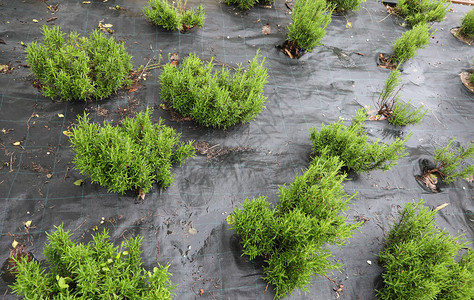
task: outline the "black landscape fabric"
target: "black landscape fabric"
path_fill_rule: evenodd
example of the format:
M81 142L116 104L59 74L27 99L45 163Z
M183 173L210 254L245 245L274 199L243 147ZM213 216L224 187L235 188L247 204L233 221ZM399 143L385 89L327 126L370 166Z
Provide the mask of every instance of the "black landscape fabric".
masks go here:
M403 20L387 13L381 2L370 0L362 4L360 11L333 16L322 45L297 60L289 58L274 46L284 43L291 17L284 1L277 1L272 7L260 6L244 11L217 1L187 1L187 7L205 6L206 20L203 28L195 28L184 34L177 31L169 32L150 24L140 12L147 1L80 1L0 0L0 64L10 66L0 77L0 263L7 261L13 240L24 243L38 260L44 259L42 252L47 232L62 224L74 233L76 241L89 242L92 234L107 228L115 244L134 235L144 236L143 253L146 269L169 262L177 299L273 299L274 291L263 279L263 260L250 261L242 254L238 239L229 228L226 218L244 199L264 195L275 204L278 200L278 186L291 181L309 166L311 151L310 128L352 117L357 109L374 105L388 75L388 70L377 67L378 53L391 53L393 43L407 28L402 27ZM394 127L383 121L365 122L370 138L391 141L397 136L413 135L407 144L408 155L389 171L352 174L344 186L347 193L358 192L347 214L351 221L366 221L345 247L334 249L334 258L345 265L341 271L325 277L315 275L306 295L295 292L287 299L376 299L376 289L381 287L381 268L376 255L383 248L383 239L404 204L422 198L431 209L448 202L438 215L436 224L454 234L463 233L469 242L474 238L473 184L464 179L443 187L441 193L432 193L414 179L420 172L420 161L432 158L433 148L446 145L453 136L463 145L474 140L473 112L474 94L462 85L458 73L471 67L474 52L471 47L452 36L450 29L457 26L471 7L452 4L445 21L432 25L436 31L427 48L419 50L417 56L403 65L401 93L405 102L411 99L414 106L424 105L428 112L419 126ZM159 76L161 69L152 70L136 91L125 90L101 102L54 102L42 96L33 85L33 77L26 65L24 45L42 39L41 28L44 24L60 26L64 32L76 31L87 37L103 19L103 24L112 24L114 39L124 41L136 67L156 62L161 54L167 62L169 53L177 53L180 59L193 52L203 59L233 66L241 62L246 67L259 48L265 59L270 80L263 90L267 98L266 109L251 123L232 127L226 130L204 128L192 122L180 120L161 107ZM186 140L199 141L204 153L173 167L174 184L165 190L156 186L144 199L137 200L132 192L122 195L109 193L73 168L73 156L67 135L62 134L86 111L96 123L108 120L117 122L126 115L145 110L146 106L154 107L153 119L162 118ZM11 282L5 275L0 280L0 294L6 299L17 299L7 287ZM53 14L46 6L57 4L59 9ZM85 179L85 185L73 185L79 179ZM345 285L340 293L335 291L339 284ZM27 229L23 223L32 220ZM118 5L123 9L110 9Z

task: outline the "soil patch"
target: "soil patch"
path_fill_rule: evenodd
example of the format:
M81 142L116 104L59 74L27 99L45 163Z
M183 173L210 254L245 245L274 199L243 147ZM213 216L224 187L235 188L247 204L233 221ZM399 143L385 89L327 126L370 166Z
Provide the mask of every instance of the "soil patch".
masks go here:
M454 27L456 28L452 28L450 31L452 35L461 41L469 45L470 45L474 42L474 38L470 38L465 36L461 34L460 33L461 28L459 27Z
M392 56L384 53L379 53L379 55L377 59L377 63L378 67L387 69L391 70L395 70L397 66L397 64L396 63L391 61Z
M470 81L470 77L472 73L466 72L468 71L464 71L460 73L460 77L462 82L466 88L470 90L470 91L474 93L474 84Z
M301 57L304 53L304 51L300 50L299 46L295 42L287 40L282 44L284 45L278 45L276 46L279 50L287 55L292 59L297 58L297 59Z

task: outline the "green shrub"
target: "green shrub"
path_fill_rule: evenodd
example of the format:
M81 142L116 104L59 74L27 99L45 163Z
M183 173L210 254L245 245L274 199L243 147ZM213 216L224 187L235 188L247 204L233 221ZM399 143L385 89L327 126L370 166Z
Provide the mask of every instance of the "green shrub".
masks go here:
M405 143L411 135L410 133L405 139L397 139L390 145L376 141L372 143L368 143L368 136L363 127L364 122L367 118L367 113L365 109L359 109L353 119L349 127L345 125L343 120L339 120L338 122L331 125L322 125L321 129L312 128L310 138L313 145L313 153L316 155L335 156L339 157L346 167L355 171L355 172L368 171L377 169L388 170L397 163L398 159L407 155L405 151Z
M16 266L17 274L16 281L12 287L14 293L27 299L163 299L171 299L173 295L172 290L176 287L171 284L169 279L171 275L168 271L169 265L155 267L152 272L142 269L141 254L140 248L143 238L139 236L122 242L121 247L114 247L106 231L93 237L93 241L88 244L77 244L70 240L72 234L63 230L62 225L48 235L48 242L44 248L44 253L48 267L46 270L39 261L35 260L28 262L26 258L21 258Z
M416 56L416 50L420 48L425 48L429 44L430 34L430 29L426 23L422 23L415 26L410 30L406 32L396 40L393 44L393 54L390 61L400 64L415 56Z
M461 145L457 148L457 152L452 146L452 145L456 138L453 138L446 147L440 148L441 147L436 148L433 155L435 162L435 168L429 171L429 173L436 173L440 174L443 179L444 183L449 183L453 182L458 178L463 178L474 175L474 165L469 165L464 167L461 165L465 164L465 161L474 158L474 146L469 142L464 149Z
M470 76L470 80L471 84L474 84L474 72L472 72Z
M389 123L397 126L401 126L419 123L427 112L427 109L423 112L421 107L413 111L410 101L406 104L402 103L398 94L400 89L395 90L401 82L400 73L397 69L391 72L385 83L384 89L380 95L377 103L378 115L382 115L386 117Z
M41 28L44 36L44 46L35 42L30 43L26 49L27 54L26 59L33 73L38 78L44 97L59 98L66 100L85 100L92 99L99 100L109 96L118 89L132 83L129 73L132 68L131 57L126 51L123 43L116 42L113 37L108 38L98 30L94 30L89 38L81 37L75 32L71 32L65 41L64 34L58 26L50 29L45 25Z
M232 75L229 68L223 66L221 72L213 72L214 65L212 60L205 65L196 55L190 55L184 59L179 69L171 64L165 66L160 77L162 87L160 94L162 99L169 102L170 106L180 114L184 116L189 117L198 123L208 127L219 127L226 128L235 124L248 122L256 117L262 110L266 98L263 94L263 88L268 79L267 70L263 68L264 60L258 63L259 51L251 62L249 68L245 70L240 63Z
M186 10L187 0L184 3L180 0L171 4L166 0L149 0L148 5L143 8L143 13L153 24L161 26L167 30L173 30L177 29L181 31L186 31L196 26L201 28L204 24L205 14L201 4L197 9Z
M474 38L474 9L471 9L464 17L462 20L461 26L460 33L461 34L465 36L470 38Z
M459 237L451 237L448 232L435 227L435 219L436 211L421 207L423 201L416 204L409 203L404 207L398 222L394 224L387 237L385 249L379 253L380 262L385 270L382 275L384 285L382 290L378 291L379 298L385 300L402 299L406 300L453 299L472 299L474 295L474 270L472 250L465 254L458 264L455 259L461 249L468 244L459 242Z
M395 8L396 13L405 18L406 22L411 26L414 26L421 23L434 22L432 21L440 22L443 20L448 10L449 4L446 0L399 0L397 5Z
M288 27L288 40L296 43L301 50L306 51L311 51L315 46L320 45L320 41L326 34L326 28L331 21L331 14L333 10L332 6L326 4L326 0L297 0L292 11L292 22Z
M276 298L280 298L291 293L295 289L306 291L311 278L315 274L325 275L332 270L341 268L341 264L328 260L333 255L326 245L344 245L355 229L361 225L360 223L347 224L347 217L341 214L347 207L349 202L355 195L346 195L341 184L347 176L339 172L343 163L336 157L315 158L305 173L297 177L289 187L285 186L280 186L280 203L273 208L263 195L251 200L246 199L241 208L236 208L234 212L229 216L228 221L235 233L240 236L243 249L243 255L248 255L251 260L260 255L266 259L264 279L270 284L275 284Z
M339 12L356 11L360 9L360 7L361 3L367 1L365 0L327 0L328 4L330 4L334 5L335 11Z
M145 113L141 112L136 117L124 119L120 126L113 126L107 122L102 126L89 122L88 114L78 118L78 124L73 127L70 139L75 156L73 163L81 173L89 176L92 181L107 187L111 192L122 193L128 190L136 190L142 193L147 193L155 182L166 188L172 183L171 167L173 163L183 162L185 158L193 156L195 152L191 142L185 143L179 143L180 134L176 134L174 130L164 125L161 118L157 124L152 124L150 118L151 112L148 108Z
M258 0L226 0L226 3L229 5L236 5L241 9L245 10L249 9L253 7L258 3L260 3L260 1ZM275 0L263 0L262 3L269 5L273 4Z

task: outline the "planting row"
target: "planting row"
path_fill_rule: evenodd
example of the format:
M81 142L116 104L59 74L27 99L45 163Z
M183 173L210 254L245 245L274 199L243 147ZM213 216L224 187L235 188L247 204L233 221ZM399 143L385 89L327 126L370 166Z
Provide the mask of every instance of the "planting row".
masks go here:
M273 206L262 196L247 200L228 217L227 222L240 238L243 251L251 260L261 256L265 259L264 280L275 287L276 299L289 295L296 289L305 291L314 274L324 275L341 268L341 264L332 262L329 245L343 246L361 224L348 222L343 213L356 195L345 194L342 183L346 180L348 170L363 172L380 169L387 171L405 154L405 144L411 134L390 144L369 141L364 126L366 119L385 120L396 126L419 123L427 112L421 108L413 109L409 101L405 103L400 99L400 65L415 55L416 50L427 45L432 31L426 22L443 20L447 7L446 1L420 1L400 0L394 10L412 27L395 42L393 55L380 57L386 68L394 68L381 91L374 116L365 109L358 110L349 125L341 121L310 130L310 138L313 148L313 159L307 170L289 185L280 186L278 204ZM13 248L9 268L18 275L12 291L28 299L109 299L113 298L168 299L173 296L173 288L167 266L159 266L151 272L141 268L141 237L125 241L119 248L112 245L106 232L95 236L90 244L76 244L70 240L71 234L60 226L49 234L44 252L47 262L46 270L20 244ZM181 142L179 134L159 121L152 123L151 110L147 109L134 117L126 118L118 125L91 123L88 115L78 116L77 124L67 133L74 156L75 168L95 182L116 193L134 190L142 197L152 189L154 182L165 188L173 182L171 167L194 155L193 141ZM380 299L469 299L474 297L474 268L472 251L459 237L453 238L433 224L436 211L430 211L419 203L406 205L387 238L384 250L378 255L385 270L383 274L384 286L378 293ZM149 66L133 72L131 58L124 45L96 30L90 37L80 37L75 31L67 36L57 27L43 26L44 44L34 42L27 46L27 61L44 96L64 100L102 100L138 79L130 75L150 70ZM213 61L205 62L192 53L179 64L174 61L153 67L162 67L160 97L177 113L207 127L227 128L235 124L249 122L261 112L267 99L262 92L269 76L258 51L248 67L224 68L217 72ZM341 12L359 9L361 0L297 0L292 9L292 22L288 27L288 39L282 50L292 58L311 50L321 42L333 11ZM435 166L424 171L418 179L436 192L441 181L448 183L474 174L474 166L464 163L474 157L474 147L470 144L453 149L454 138L447 146L434 151ZM142 12L154 23L170 30L185 30L203 26L205 17L203 8L186 10L186 2L177 2L172 5L165 0L151 0ZM459 35L473 36L474 14L473 10L464 17ZM246 10L255 5L256 0L226 0Z

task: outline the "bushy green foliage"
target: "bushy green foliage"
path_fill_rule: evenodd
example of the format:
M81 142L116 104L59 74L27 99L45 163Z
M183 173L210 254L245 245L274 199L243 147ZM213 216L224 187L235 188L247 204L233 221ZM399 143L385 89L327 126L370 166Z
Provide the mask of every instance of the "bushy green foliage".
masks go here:
M140 249L143 239L139 236L122 242L121 247L114 247L106 231L93 237L93 241L88 244L77 244L69 238L73 235L68 231L64 231L62 225L48 235L48 242L44 248L44 253L49 270L45 269L37 259L27 262L26 258L21 258L16 267L17 275L15 283L12 287L14 293L27 299L139 299L160 300L171 299L173 295L172 291L175 287L170 281L169 265L156 267L151 271L146 271L142 266Z
M386 247L379 255L381 263L385 270L382 276L384 284L383 289L378 292L379 299L385 300L402 299L406 300L433 299L472 299L474 295L474 275L473 254L471 249L462 258L459 264L454 259L467 244L459 242L459 237L451 237L448 232L436 227L435 222L436 210L431 211L426 207L422 207L422 201L416 204L408 203L404 208L398 222L393 225L386 240Z
M327 4L325 0L297 0L292 11L292 22L288 27L288 40L296 43L301 50L306 51L311 51L315 46L320 45L321 40L326 34L326 28L331 21L331 14L333 10L333 7Z
M173 1L173 3L169 4L168 0L149 0L148 5L143 8L143 13L153 24L161 26L168 30L173 30L177 29L181 31L185 31L195 26L200 27L204 26L205 14L201 4L197 9L186 10L187 0L183 4L182 0Z
M148 108L144 113L138 113L136 117L124 119L120 126L113 126L107 121L102 127L98 124L91 123L87 114L78 117L78 124L73 127L70 139L75 156L74 161L75 166L81 173L89 176L92 181L107 187L111 192L123 193L128 190L138 190L143 193L147 193L155 182L166 188L172 183L171 167L173 163L183 162L185 158L194 156L194 149L191 141L187 143L179 143L180 134L176 134L173 129L164 125L161 118L157 124L152 124L150 119L151 112Z
M391 116L388 120L388 122L394 125L398 126L402 126L412 124L416 124L420 122L427 112L427 110L423 110L423 106L415 110L414 111L411 105L411 100L406 103L402 103L401 101L395 101L395 105L392 112Z
M261 1L257 0L226 0L226 3L229 5L236 5L241 9L246 10L251 8L255 6L256 4L261 2L262 3L269 5L273 4L275 0L265 0Z
M346 216L340 214L346 210L349 202L355 195L346 195L341 184L347 176L339 172L343 164L337 157L325 157L314 159L307 171L296 177L293 183L288 187L284 185L280 187L280 203L273 209L264 196L260 196L251 200L246 199L241 208L236 208L234 212L229 216L228 221L232 229L241 237L243 249L243 255L248 255L252 259L258 256L262 256L266 259L265 274L264 279L269 283L275 285L276 298L280 298L291 293L295 289L306 291L311 278L315 274L324 275L334 269L339 269L342 265L329 261L332 254L326 245L344 245L355 229L361 225L360 223L348 224Z
M98 30L94 30L89 38L81 37L75 32L71 32L65 41L64 34L59 27L48 28L45 24L42 28L44 39L44 46L35 42L30 43L26 49L27 55L26 59L33 73L37 77L44 95L48 97L66 100L85 100L92 99L99 100L109 96L118 89L132 83L129 73L132 68L131 57L127 52L123 43L116 42L113 37L108 38Z
M384 143L380 143L378 139L372 143L368 143L368 136L363 126L364 122L367 118L367 113L365 109L359 109L353 119L350 126L343 125L345 121L341 120L331 125L322 125L321 129L312 128L310 138L313 145L313 151L315 155L326 155L339 157L346 167L356 172L369 171L377 169L388 170L397 163L398 159L407 155L404 146L411 133L404 139L397 138L391 145Z
M471 84L474 84L474 72L472 72L470 76L470 80Z
M390 73L387 79L383 90L379 97L377 104L378 114L386 117L391 124L398 126L402 126L410 124L415 124L421 121L428 110L422 111L423 107L413 110L409 100L407 104L402 103L398 94L400 90L395 90L401 81L400 72L396 69Z
M361 3L367 1L365 0L328 0L327 2L330 4L334 5L335 11L339 12L356 11L360 9L360 7Z
M471 9L464 17L462 20L461 25L460 34L470 38L474 38L474 9Z
M255 55L248 68L244 69L241 64L231 73L230 69L224 66L220 72L213 72L214 65L212 60L206 64L193 54L184 59L179 69L171 64L165 66L160 77L162 87L160 94L162 99L169 102L172 108L182 115L192 118L196 122L208 127L219 127L226 128L234 124L248 122L256 117L262 110L266 98L263 94L263 88L268 79L267 71L263 66L265 58L261 63L258 62L259 52Z
M416 56L416 50L420 48L425 48L429 44L430 34L430 29L426 23L422 23L413 27L411 30L407 31L401 36L393 43L393 54L390 61L400 64L415 56Z
M411 26L414 26L421 23L434 22L441 22L444 18L448 10L449 4L446 0L399 0L395 10L398 14L405 18L406 22Z
M468 165L464 167L462 166L466 164L466 160L472 160L474 157L474 147L472 143L468 143L465 147L459 146L456 150L452 145L456 138L453 138L446 147L441 148L441 147L436 148L433 155L435 162L435 169L430 171L433 173L437 172L441 175L445 183L449 183L453 182L458 178L463 178L474 175L474 165Z

